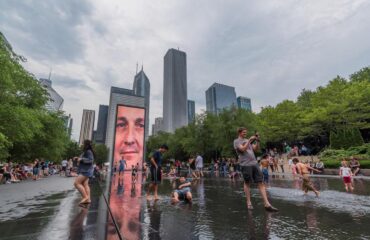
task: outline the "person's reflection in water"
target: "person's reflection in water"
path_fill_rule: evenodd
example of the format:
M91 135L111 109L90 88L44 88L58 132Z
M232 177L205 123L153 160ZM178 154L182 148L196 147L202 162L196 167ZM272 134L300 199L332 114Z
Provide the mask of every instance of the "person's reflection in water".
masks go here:
M312 208L314 209L309 209L311 210L307 213L306 218L306 220L307 226L310 231L314 231L316 232L318 230L317 213L316 209Z
M119 196L123 195L124 189L123 178L119 177L120 178L117 178L118 183L117 186L117 195Z
M80 207L80 211L71 222L70 225L70 234L69 239L74 240L78 240L83 239L83 232L84 234L83 228L83 224L88 212L88 205L85 206L87 207Z
M157 201L155 201L151 207L150 202L151 201L147 201L147 206L149 214L150 222L148 237L151 240L157 240L161 239L160 234L161 215L161 211L159 209Z
M270 232L272 221L272 214L274 213L268 212L265 213L264 226L263 224L264 228L264 239L270 239Z
M252 213L252 211L247 211L247 227L248 235L248 239L252 240L257 239L256 236L256 228Z
M136 197L136 184L133 182L131 186L131 197L134 198Z

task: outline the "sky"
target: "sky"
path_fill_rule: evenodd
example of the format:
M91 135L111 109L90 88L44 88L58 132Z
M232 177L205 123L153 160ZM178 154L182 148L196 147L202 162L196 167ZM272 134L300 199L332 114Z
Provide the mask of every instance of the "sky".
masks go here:
M216 82L236 87L237 96L251 97L253 111L259 112L263 106L274 105L286 99L296 100L302 89L314 89L325 84L338 75L346 77L370 64L370 1L360 0L330 0L312 1L308 0L262 1L177 0L135 1L112 0L108 1L94 0L50 0L46 1L30 0L1 0L0 30L12 45L15 52L27 58L24 67L38 78L48 78L50 71L54 89L64 98L64 111L74 118L73 138L78 140L83 109L95 109L97 118L99 104L109 105L110 86L132 88L137 65L142 66L151 83L150 110L150 124L154 123L154 118L162 116L163 86L163 58L168 48L178 48L187 53L187 72L188 98L195 101L197 114L205 110L205 92L209 86Z

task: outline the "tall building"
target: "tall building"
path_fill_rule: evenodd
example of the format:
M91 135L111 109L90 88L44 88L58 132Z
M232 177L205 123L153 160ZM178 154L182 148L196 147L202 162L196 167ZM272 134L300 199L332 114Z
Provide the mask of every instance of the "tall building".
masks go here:
M109 160L113 160L113 155L115 126L117 107L118 104L135 107L139 107L141 108L145 107L145 98L135 95L133 90L115 87L111 87L108 114L107 127L105 144L109 150Z
M210 86L206 92L206 108L207 112L211 113L216 114L220 113L224 108L228 108L233 106L237 106L235 88L230 86L224 85L225 84L214 83L214 84Z
M159 118L155 118L155 122L152 126L152 135L155 135L159 133L157 132L163 131L163 118L161 117L157 117Z
M79 143L81 145L83 145L84 140L89 139L87 140L92 140L93 138L93 133L95 117L95 111L93 110L88 110L84 109L82 118L80 134Z
M251 103L251 99L246 97L239 96L237 99L237 104L238 108L242 109L246 109L247 110L252 111Z
M186 53L178 50L173 49L169 49L164 57L164 81L163 104L163 130L167 132L174 132L176 129L187 125L188 121L187 110L187 74Z
M190 123L194 121L195 119L195 101L191 100L189 100L187 101L188 109L188 123Z
M99 109L97 126L96 135L95 133L94 140L95 142L101 144L105 144L106 135L107 125L108 114L109 106L105 105L99 105Z
M142 67L141 72L137 73L134 79L133 90L134 94L145 98L145 105L146 111L145 115L146 115L145 120L146 124L145 129L145 138L147 139L149 131L149 115L150 95L150 82L148 78L144 72Z
M46 105L46 108L47 110L56 112L60 110L62 110L63 106L64 100L58 93L57 91L52 88L52 82L50 79L46 79L40 78L39 82L47 91L49 95L49 99Z
M63 115L62 118L63 122L64 120L64 125L66 130L69 137L70 138L71 138L73 123L73 118L71 118L71 114L70 113L67 117L67 115Z

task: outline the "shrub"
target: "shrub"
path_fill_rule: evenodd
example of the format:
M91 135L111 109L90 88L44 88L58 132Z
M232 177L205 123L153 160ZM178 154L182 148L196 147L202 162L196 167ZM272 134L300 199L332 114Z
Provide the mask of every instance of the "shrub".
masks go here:
M355 128L347 128L343 129L340 129L336 131L331 131L330 134L330 147L333 149L347 149L351 147L358 146L360 146L364 144L364 142L360 132L359 129Z

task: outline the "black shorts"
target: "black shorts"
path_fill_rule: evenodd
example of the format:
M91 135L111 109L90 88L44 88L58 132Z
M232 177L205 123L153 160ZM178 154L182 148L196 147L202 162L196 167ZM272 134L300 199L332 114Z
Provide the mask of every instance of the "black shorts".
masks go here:
M256 165L246 166L241 166L241 172L242 172L245 183L262 183L263 179L263 175L257 163Z
M156 168L153 166L150 167L151 179L152 183L156 183L157 184L161 182L161 167Z
M62 172L63 170L65 173L66 169L66 166L63 166L62 168Z

